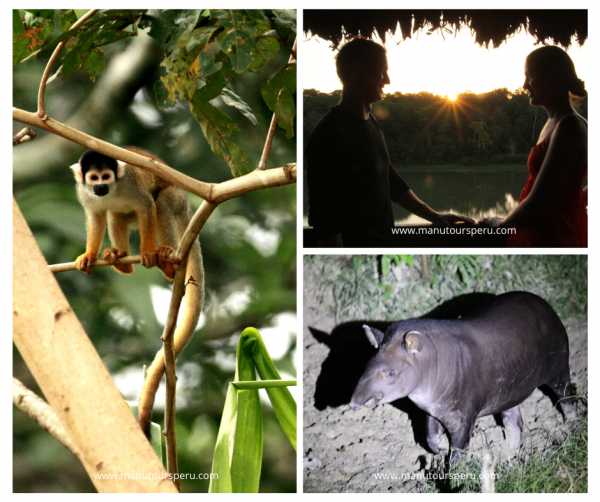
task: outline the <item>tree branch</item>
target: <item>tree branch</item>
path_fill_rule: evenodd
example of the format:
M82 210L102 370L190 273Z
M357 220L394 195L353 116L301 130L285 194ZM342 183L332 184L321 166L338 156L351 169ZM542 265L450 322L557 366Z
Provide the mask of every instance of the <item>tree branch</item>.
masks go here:
M13 198L13 341L72 442L77 455L95 486L99 492L176 492L176 487L168 478L165 470L122 398L111 377L52 274L21 212ZM128 477L118 476L126 472Z
M51 406L29 389L21 382L17 378L13 377L13 403L22 411L28 415L62 444L73 454L77 455L75 448L65 431L58 417Z
M38 95L38 115L42 120L46 117L44 101L46 85L50 75L53 66L62 50L68 41L68 39L58 44L48 62L41 80ZM99 9L93 9L89 11L71 26L70 31L78 27L95 14Z
M13 137L13 146L17 146L23 143L31 140L36 138L36 132L29 128L24 128Z
M183 188L205 199L210 195L212 184L202 182L181 173L166 165L128 150L121 148L86 134L63 124L50 118L43 120L35 113L31 113L13 107L13 119L23 123L38 127L63 137L80 145L113 158L147 170L178 186Z

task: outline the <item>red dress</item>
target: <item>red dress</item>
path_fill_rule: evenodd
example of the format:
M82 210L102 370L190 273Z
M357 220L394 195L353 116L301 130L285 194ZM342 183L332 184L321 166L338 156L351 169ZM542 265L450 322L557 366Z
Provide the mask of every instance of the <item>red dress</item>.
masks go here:
M516 227L516 234L510 234L508 240L508 247L587 247L588 238L587 204L583 190L583 184L587 174L587 165L585 168L574 169L569 174L560 190L540 217L535 222ZM543 163L547 150L547 140L552 133L554 128L544 140L533 147L529 156L527 164L529 173L525 188L521 192L519 204L530 194Z

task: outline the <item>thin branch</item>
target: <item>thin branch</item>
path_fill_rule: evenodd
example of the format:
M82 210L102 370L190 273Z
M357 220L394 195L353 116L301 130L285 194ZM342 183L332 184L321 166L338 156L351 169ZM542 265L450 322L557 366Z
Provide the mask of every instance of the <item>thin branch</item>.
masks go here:
M68 41L68 39L58 44L48 62L41 80L38 96L38 116L43 119L46 117L44 100L46 85L49 78L53 66L62 50ZM89 11L71 26L70 30L77 28L96 13L99 9L93 9Z
M77 270L76 266L76 262L70 262L59 264L49 265L49 270L54 273L57 273L67 271ZM140 263L141 259L140 255L135 255L133 256L128 256L117 259L114 263L117 264L135 264ZM90 267L96 267L111 266L112 264L105 260L98 259L91 263Z
M264 170L269 156L275 131L276 130L277 120L276 113L273 113L271 123L268 131L266 140L265 144L257 170ZM296 52L297 36L293 46L293 52L290 56L288 64L294 60L294 53ZM279 90L278 99L281 94L282 90Z
M63 427L58 417L51 406L29 389L21 382L17 378L13 377L13 404L28 415L55 438L72 453L77 456L74 446Z
M180 243L179 247L176 252L176 259L180 260L187 256L205 223L209 217L216 208L217 204L205 201L204 201L191 219L185 231Z
M36 138L36 132L29 128L24 128L13 137L13 147Z
M43 120L35 113L31 113L13 107L13 119L20 122L35 126L63 137L80 145L113 158L147 170L180 187L205 199L210 196L212 184L202 182L183 174L176 170L166 165L128 150L121 148L72 128L50 118Z
M231 179L213 186L210 198L204 200L219 204L230 199L259 189L278 186L288 185L296 182L297 176L297 163L290 163L281 168L277 168L261 171L255 170L250 173L238 178Z
M177 452L175 427L176 423L176 417L175 413L176 405L176 384L177 380L175 364L174 341L174 333L181 303L185 292L186 260L183 260L175 275L173 288L169 310L162 337L165 363L166 387L165 428L163 433L166 438L167 460L167 470L171 474L178 489L181 490L178 476L175 476L178 472Z

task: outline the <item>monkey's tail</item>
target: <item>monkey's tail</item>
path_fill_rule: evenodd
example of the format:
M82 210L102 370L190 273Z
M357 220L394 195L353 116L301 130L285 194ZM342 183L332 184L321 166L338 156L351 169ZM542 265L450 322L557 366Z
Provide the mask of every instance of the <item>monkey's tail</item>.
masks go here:
M189 254L186 272L186 286L183 304L183 312L181 322L177 327L174 334L174 347L175 359L179 356L193 335L199 319L204 299L204 271L199 241L197 239ZM138 407L138 421L145 434L149 438L151 417L156 393L165 370L164 349L160 348L147 372L142 390Z

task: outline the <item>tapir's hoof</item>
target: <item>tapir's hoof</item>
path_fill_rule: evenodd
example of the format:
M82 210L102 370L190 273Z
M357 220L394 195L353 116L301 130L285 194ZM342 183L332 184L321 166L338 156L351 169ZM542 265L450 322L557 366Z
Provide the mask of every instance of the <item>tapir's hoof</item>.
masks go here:
M351 403L349 405L352 410L357 411L361 409L362 407L362 405Z
M514 450L518 449L521 445L522 434L521 430L517 427L508 425L509 426L505 426L505 432L507 441L509 448Z

